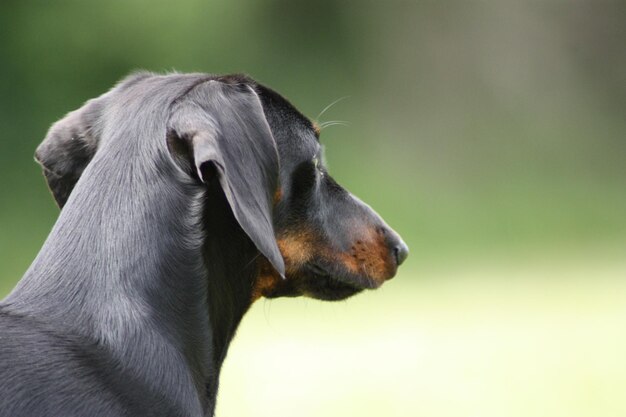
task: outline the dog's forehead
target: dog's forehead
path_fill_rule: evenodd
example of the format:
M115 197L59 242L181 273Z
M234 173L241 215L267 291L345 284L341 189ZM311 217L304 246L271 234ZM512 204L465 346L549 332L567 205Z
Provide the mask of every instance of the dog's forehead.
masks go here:
M319 153L320 149L319 137L315 124L298 110L285 98L269 88L259 85L255 86L261 99L266 117L274 135L281 156L289 156L291 161L299 161L312 158Z

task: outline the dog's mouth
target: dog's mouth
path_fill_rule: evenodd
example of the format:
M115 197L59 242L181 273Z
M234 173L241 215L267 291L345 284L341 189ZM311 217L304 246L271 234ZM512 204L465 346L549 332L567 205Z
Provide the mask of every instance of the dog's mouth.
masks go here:
M344 300L364 290L379 288L384 281L370 276L364 271L359 270L355 273L348 267L342 263L322 258L317 258L301 265L296 269L288 269L286 279L274 278L272 284L262 290L261 294L267 298L307 296L316 299L330 301Z
M381 283L368 277L359 274L355 274L333 266L334 265L328 265L326 266L319 263L309 263L305 268L318 278L325 278L337 281L338 282L361 290L366 289L375 289L380 287Z
M373 289L377 288L381 285L374 280L364 276L351 273L331 264L327 265L317 262L306 263L295 282L298 289L303 295L322 300L343 300L366 289Z

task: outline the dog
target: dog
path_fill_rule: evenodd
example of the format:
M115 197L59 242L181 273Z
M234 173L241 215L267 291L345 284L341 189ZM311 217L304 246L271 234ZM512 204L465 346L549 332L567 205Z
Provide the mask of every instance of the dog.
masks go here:
M61 212L39 254L16 287L0 305L0 417L73 416L213 416L220 369L238 324L252 303L261 297L304 296L325 300L342 300L366 289L377 288L393 276L408 254L408 246L373 210L335 182L324 167L317 126L277 93L244 75L173 74L161 75L140 71L54 124L35 154Z

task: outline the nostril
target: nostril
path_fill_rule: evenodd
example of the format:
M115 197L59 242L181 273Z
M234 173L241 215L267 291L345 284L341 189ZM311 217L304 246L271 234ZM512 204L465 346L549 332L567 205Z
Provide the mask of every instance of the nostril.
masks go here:
M406 259L407 258L409 253L409 249L408 247L404 242L400 242L399 244L395 246L393 250L396 260L398 266L402 264Z

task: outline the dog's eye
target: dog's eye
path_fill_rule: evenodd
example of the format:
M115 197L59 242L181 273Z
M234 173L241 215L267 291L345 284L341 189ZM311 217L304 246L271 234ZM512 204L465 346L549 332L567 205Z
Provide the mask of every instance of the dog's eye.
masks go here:
M320 162L319 157L314 157L312 160L313 166L314 164L315 169L319 174L320 176L324 176L324 173L320 165Z
M297 166L293 173L293 188L295 194L299 194L307 192L314 188L317 181L318 175L318 171L312 159L301 163Z

